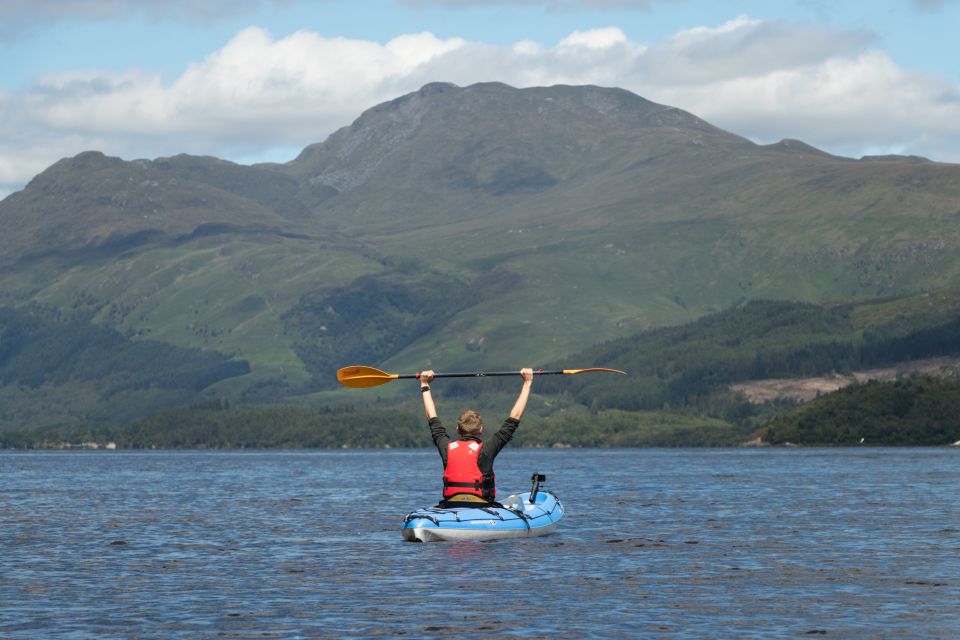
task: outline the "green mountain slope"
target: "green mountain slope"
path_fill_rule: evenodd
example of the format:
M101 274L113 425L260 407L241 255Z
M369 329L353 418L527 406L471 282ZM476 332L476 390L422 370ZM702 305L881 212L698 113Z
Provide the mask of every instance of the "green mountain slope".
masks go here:
M465 87L437 83L374 108L285 165L242 166L216 159L185 156L128 162L91 152L57 163L0 204L0 304L19 309L37 307L89 319L134 341L150 339L181 348L215 351L250 364L250 373L218 381L204 395L246 402L277 401L333 388L334 369L347 364L370 364L400 370L510 367L547 362L597 343L689 320L755 297L815 301L907 295L951 286L960 274L960 167L908 158L852 159L833 157L794 140L761 147L689 114L618 89L561 86L518 90L495 82Z
M130 340L110 329L77 319L65 319L54 313L29 313L0 306L0 428L25 425L48 426L73 423L79 420L91 423L122 422L173 404L185 404L201 400L203 391L221 381L247 374L250 370L248 362L230 359L218 352L179 348L154 340Z
M95 152L85 152L73 158L61 160L33 179L23 191L13 194L0 203L0 218L5 232L0 239L0 264L10 264L19 259L48 256L62 256L72 260L84 259L93 250L109 255L140 246L191 234L207 225L231 225L238 228L289 228L286 216L304 215L304 206L295 199L296 183L286 175L267 169L245 167L213 158L179 157L152 161L127 162Z

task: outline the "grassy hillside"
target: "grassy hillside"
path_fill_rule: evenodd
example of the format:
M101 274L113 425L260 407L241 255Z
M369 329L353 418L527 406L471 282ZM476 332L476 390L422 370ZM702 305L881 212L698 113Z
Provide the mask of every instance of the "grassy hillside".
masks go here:
M100 325L111 328L134 340L147 339L161 341L181 347L219 351L249 360L253 369L241 388L248 389L269 380L293 390L314 387L308 368L296 353L297 336L288 334L283 316L320 283L331 288L383 269L381 265L344 245L317 238L283 235L271 232L243 233L226 230L218 233L198 234L174 243L160 243L115 256L93 258L70 267L57 257L33 261L26 278L21 271L0 271L0 285L6 305L38 304L70 314L80 313Z

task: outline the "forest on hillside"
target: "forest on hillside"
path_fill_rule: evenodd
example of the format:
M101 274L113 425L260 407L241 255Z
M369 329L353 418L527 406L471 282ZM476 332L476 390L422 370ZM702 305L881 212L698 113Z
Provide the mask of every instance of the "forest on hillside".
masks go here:
M960 381L953 379L920 378L883 383L873 382L851 386L819 398L775 418L755 435L768 444L798 444L810 446L941 446L960 442Z
M863 309L853 305L828 306L782 301L753 301L681 326L658 329L593 347L568 360L624 369L628 376L591 375L536 380L536 401L532 402L516 442L522 446L728 446L742 443L750 433L771 423L772 434L789 433L777 416L795 409L791 402L754 406L728 389L732 382L760 378L805 376L853 370L932 356L960 353L960 315L951 305L918 313L898 313L879 321L863 321ZM314 447L418 447L431 445L417 405L384 403L351 406L233 406L220 400L161 411L131 423L72 425L21 430L0 435L0 447L53 447L65 442L114 442L121 447L140 448L216 447L221 448ZM877 440L886 444L929 444L938 438L926 424L937 421L937 411L951 412L953 387L926 382L893 387L892 396L942 397L942 401L916 404L911 419L919 431L900 430ZM516 380L488 379L481 388L464 381L444 380L441 392L449 403L471 402L484 406L510 406ZM848 443L846 436L827 437L823 429L844 433L863 432L852 408L840 422L828 420L815 437L775 436L775 441ZM871 416L877 399L865 394L863 416ZM888 388L880 384L869 389L882 397ZM124 349L118 349L116 367L123 367ZM11 365L0 357L0 376ZM197 378L184 377L179 384L188 384ZM858 398L856 389L841 396Z

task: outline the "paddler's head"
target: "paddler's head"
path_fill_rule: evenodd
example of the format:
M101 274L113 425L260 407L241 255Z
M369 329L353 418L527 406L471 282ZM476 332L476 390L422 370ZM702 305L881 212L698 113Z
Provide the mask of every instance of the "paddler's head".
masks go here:
M479 415L474 410L466 410L458 416L457 425L458 432L462 435L479 437L483 431L483 424Z

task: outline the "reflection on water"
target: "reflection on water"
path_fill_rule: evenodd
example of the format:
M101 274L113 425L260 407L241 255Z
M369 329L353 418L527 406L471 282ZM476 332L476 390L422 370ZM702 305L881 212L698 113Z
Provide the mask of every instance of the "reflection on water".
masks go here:
M490 543L404 544L398 530L405 512L434 503L440 491L436 451L212 452L68 452L0 453L0 638L72 637L255 638L411 636L615 637L629 635L684 637L960 637L960 451L947 449L765 450L506 450L497 462L501 494L528 489L530 472L544 472L568 511L556 534L548 537Z

